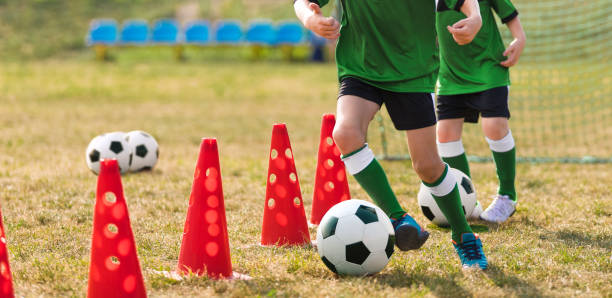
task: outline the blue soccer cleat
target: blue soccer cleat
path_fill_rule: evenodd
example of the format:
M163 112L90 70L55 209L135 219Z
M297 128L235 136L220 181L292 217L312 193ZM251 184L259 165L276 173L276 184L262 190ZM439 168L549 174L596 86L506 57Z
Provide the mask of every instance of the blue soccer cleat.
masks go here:
M483 251L483 247L478 235L474 233L465 233L461 235L462 242L458 244L453 240L453 245L455 249L461 260L462 266L465 268L475 267L484 270L488 267L488 263Z
M412 217L405 213L401 218L397 219L391 219L392 224L395 232L395 243L398 248L403 251L411 250L420 248L426 241L429 237L429 233L421 228L418 224Z

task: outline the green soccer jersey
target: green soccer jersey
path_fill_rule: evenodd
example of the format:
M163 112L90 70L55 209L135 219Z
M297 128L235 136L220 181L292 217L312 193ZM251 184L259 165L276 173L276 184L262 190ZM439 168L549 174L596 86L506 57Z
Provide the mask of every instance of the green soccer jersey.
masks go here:
M505 47L501 38L492 10L494 10L504 23L514 19L518 14L517 10L509 0L478 0L482 19L482 27L472 42L466 45L458 45L454 40L447 27L466 17L459 9L464 0L438 0L436 20L436 27L440 48L440 68L438 80L438 95L452 95L478 92L497 87L510 85L509 69L499 64L507 58L503 54Z
M358 78L376 87L393 92L433 92L439 66L438 51L436 43L435 22L435 2L431 0L341 0L342 9L341 28L336 50L336 58L339 80L348 77ZM330 0L309 0L323 6Z

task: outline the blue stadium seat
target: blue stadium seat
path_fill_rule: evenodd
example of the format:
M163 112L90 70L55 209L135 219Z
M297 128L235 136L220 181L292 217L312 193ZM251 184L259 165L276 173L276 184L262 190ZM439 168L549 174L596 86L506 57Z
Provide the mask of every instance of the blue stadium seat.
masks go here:
M154 23L152 30L152 41L155 43L174 44L180 41L179 28L178 24L175 20L169 19L160 19Z
M247 30L246 35L246 41L249 43L259 45L274 45L276 41L276 32L271 22L266 20L255 20L250 23Z
M144 45L148 42L149 38L149 30L147 22L143 20L129 20L125 21L121 30L121 43L125 44L136 45Z
M215 35L215 39L217 43L224 44L237 44L241 42L243 38L243 34L241 24L239 21L231 20L223 20L225 21L220 21L216 24Z
M202 20L196 20L198 21L193 21L189 23L185 26L184 32L185 36L185 42L189 44L207 44L211 42L210 33L210 26L209 22Z
M88 34L86 38L86 42L88 46L97 45L112 45L116 43L117 39L117 35L118 27L116 21L111 19L95 19L90 22L90 26Z
M285 21L279 23L277 27L276 40L277 44L295 45L303 42L305 34L304 29L300 23L295 21Z

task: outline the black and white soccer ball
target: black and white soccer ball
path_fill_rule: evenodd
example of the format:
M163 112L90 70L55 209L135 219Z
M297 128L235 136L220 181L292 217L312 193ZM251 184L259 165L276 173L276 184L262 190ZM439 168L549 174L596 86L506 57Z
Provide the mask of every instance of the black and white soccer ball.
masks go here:
M472 214L478 204L475 188L470 178L462 172L454 168L449 168L449 174L456 178L461 199L463 212L467 219L472 219ZM418 195L418 203L424 215L435 224L439 226L448 226L449 224L446 218L438 206L427 187L422 182ZM481 206L479 210L483 210Z
M374 274L380 271L387 265L394 250L395 234L389 218L380 208L369 202L361 200L351 199L336 204L324 215L317 230L317 244L318 252L324 264L334 273L360 276Z
M117 159L121 174L125 173L129 170L131 159L131 153L127 143L125 140L125 133L121 132L111 132L113 133L108 133L98 136L91 140L86 150L86 159L87 165L91 171L97 175L100 170L100 161L103 159Z
M135 130L126 134L125 139L133 155L129 171L135 172L151 170L154 168L158 160L159 154L159 147L157 142L153 136L143 131Z

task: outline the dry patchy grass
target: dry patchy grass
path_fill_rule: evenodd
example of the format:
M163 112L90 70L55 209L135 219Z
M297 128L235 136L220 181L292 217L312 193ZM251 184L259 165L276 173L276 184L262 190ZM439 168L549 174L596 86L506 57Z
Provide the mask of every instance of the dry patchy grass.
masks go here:
M381 274L365 278L337 277L327 270L312 248L265 248L258 245L264 201L268 153L272 123L287 122L307 212L311 203L321 114L335 111L335 68L331 65L225 62L165 63L126 62L100 64L76 60L67 62L53 61L0 65L0 194L16 291L19 296L83 296L86 290L96 177L85 167L84 150L92 136L108 131L142 129L155 135L161 146L161 160L153 173L125 175L123 181L141 264L150 296L584 296L612 296L612 172L609 165L520 164L518 168L519 210L508 223L497 225L475 222L474 226L481 234L492 267L484 272L463 272L449 240L449 230L427 226L433 235L423 249L410 252L396 252L389 265ZM200 137L213 136L218 138L233 265L235 270L253 277L251 281L213 281L203 278L192 278L178 282L156 275L153 270L170 270L176 266L189 193ZM419 183L408 162L382 162L402 203L421 223L427 222L415 203ZM472 170L480 201L486 206L497 188L493 164L472 164ZM351 177L350 186L354 198L367 197Z

